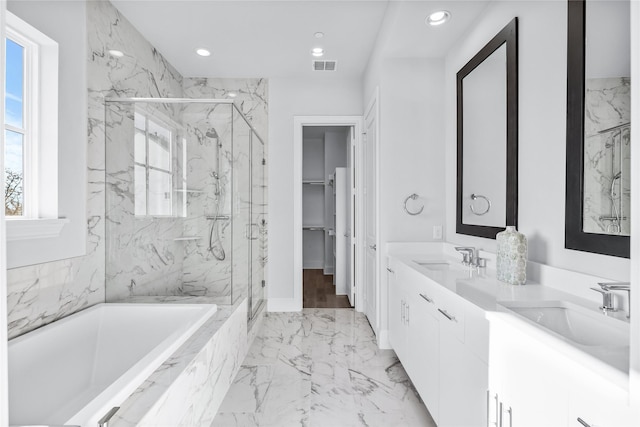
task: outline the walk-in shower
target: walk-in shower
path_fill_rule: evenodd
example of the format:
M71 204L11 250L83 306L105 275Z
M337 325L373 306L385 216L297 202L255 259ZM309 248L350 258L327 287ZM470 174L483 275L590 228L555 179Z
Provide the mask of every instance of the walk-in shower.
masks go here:
M202 99L109 99L106 103L106 295L108 302L130 300L139 297L201 297L218 304L231 304L248 296L250 317L260 309L264 300L266 249L266 163L264 142L237 106L230 100Z

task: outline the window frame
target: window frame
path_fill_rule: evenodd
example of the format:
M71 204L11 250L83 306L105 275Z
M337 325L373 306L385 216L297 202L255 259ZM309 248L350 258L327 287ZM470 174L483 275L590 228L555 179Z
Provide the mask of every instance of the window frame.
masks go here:
M59 237L65 224L69 223L70 219L58 217L58 91L59 43L10 12L6 13L6 31L1 43L6 44L7 37L24 47L23 124L28 131L28 136L23 141L23 196L24 210L22 216L7 216L7 242L16 241Z

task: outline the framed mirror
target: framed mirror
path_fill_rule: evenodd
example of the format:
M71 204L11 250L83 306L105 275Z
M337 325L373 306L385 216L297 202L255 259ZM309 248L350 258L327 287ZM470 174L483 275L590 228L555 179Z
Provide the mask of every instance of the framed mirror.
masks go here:
M457 204L456 233L488 238L493 238L508 225L517 227L518 192L518 85L517 18L514 18L457 73Z
M628 258L630 253L630 76L630 1L568 0L567 95L567 148L566 173L565 248Z

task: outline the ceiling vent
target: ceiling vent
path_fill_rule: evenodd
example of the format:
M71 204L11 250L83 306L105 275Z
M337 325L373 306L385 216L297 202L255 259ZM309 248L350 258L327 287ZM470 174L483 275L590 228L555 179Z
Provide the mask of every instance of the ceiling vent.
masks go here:
M336 71L337 69L337 61L335 60L313 60L312 62L313 70L316 71Z

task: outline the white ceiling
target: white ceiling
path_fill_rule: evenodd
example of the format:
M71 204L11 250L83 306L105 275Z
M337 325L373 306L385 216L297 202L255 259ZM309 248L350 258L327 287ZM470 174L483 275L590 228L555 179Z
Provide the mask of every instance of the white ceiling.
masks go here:
M311 48L319 46L326 50L323 59L338 60L338 71L330 75L345 77L360 76L365 69L379 33L383 34L380 43L386 56L403 57L441 57L489 1L484 0L470 1L441 1L331 0L300 1L272 0L247 1L241 0L222 1L218 0L187 1L183 0L153 1L111 0L124 16L186 77L299 77L319 75L311 70ZM439 8L450 10L453 16L450 22L440 27L425 26L424 20L428 13ZM199 47L205 47L213 53L210 57L199 57L193 51ZM318 31L326 33L322 39L316 39L313 34Z

